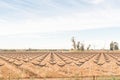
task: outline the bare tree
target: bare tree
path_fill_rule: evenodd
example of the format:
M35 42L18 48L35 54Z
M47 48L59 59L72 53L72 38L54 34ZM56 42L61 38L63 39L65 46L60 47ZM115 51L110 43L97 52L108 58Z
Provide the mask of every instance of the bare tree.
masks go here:
M80 50L80 42L78 40L77 45L77 50Z
M114 50L119 50L118 43L116 42L114 42Z
M113 52L114 48L114 43L113 40L110 44L110 50L112 50Z
M74 37L72 37L73 49L76 50L76 43Z
M87 50L89 50L91 46L90 43L87 48Z
M80 49L82 51L84 51L84 44L82 42Z

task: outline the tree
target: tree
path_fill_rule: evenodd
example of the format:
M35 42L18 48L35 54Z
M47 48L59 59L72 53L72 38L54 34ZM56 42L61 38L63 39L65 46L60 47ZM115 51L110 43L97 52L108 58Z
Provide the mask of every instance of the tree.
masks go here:
M110 44L110 50L113 50L111 51L115 50L119 50L119 47L117 42L113 42L113 40Z
M114 50L119 50L118 43L116 42L114 42Z
M74 39L74 37L72 37L73 48L75 51L76 47L76 43Z
M84 51L84 44L81 44L81 46L80 50L83 51Z
M114 43L113 40L110 44L110 50L112 50L113 52L114 48Z
M77 46L77 50L80 50L80 42L78 40Z
M91 46L90 43L87 48L87 50L89 50Z

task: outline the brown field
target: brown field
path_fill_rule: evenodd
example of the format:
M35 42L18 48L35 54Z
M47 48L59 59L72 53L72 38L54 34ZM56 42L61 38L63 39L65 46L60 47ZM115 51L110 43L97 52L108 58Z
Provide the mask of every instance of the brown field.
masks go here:
M31 51L1 51L0 54L0 79L7 80L7 79L10 80L12 79L17 80L21 79L25 80L29 79L33 80L37 80L41 79L43 80L47 79L52 80L79 80L82 78L87 78L83 80L89 80L91 79L86 79L90 77L94 80L98 77L111 77L118 76L119 78L120 72L120 52L118 51L115 52L111 51L92 51L74 52L57 52L53 51L49 52ZM72 79L67 79L70 78ZM78 78L80 79L75 79ZM101 80L103 80L102 78Z

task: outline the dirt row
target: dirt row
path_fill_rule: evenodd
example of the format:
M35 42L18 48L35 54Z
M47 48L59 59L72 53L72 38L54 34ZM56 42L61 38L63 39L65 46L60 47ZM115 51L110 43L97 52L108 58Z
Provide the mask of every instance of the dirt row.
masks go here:
M1 52L0 55L0 78L37 78L59 78L70 77L74 77L79 76L77 77L84 76L105 76L114 75L112 76L119 75L120 75L120 58L119 60L120 53L99 52L66 52L68 53L60 52L23 52L18 52L20 53L14 52L6 53Z

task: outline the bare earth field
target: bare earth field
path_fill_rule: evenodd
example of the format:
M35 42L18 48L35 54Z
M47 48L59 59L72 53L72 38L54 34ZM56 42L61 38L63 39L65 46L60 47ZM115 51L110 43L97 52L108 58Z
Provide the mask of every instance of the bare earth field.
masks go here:
M96 80L104 80L111 80L111 76L113 78L116 76L117 79L120 79L119 77L120 73L120 52L118 51L114 52L106 51L93 51L75 52L48 52L30 51L1 51L0 54L0 80L40 80L80 80L84 78L84 80L91 80L89 79ZM102 76L102 79L101 78ZM104 78L106 79L103 79Z

